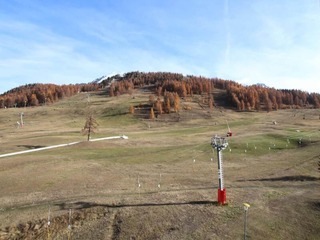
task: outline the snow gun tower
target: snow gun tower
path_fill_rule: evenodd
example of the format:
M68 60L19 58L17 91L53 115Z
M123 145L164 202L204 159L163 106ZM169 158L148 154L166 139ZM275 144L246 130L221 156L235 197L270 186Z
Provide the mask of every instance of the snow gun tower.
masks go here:
M222 152L220 152L228 146L227 140L223 137L220 137L216 135L216 136L211 139L211 144L214 149L217 149L218 167L219 182L218 197L218 204L222 205L226 204L226 189L224 188L223 169Z

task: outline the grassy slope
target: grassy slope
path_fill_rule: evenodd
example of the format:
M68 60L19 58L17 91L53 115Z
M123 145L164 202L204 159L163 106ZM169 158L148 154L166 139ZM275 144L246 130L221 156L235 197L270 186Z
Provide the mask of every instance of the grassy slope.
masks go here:
M193 107L191 111L180 111L181 122L172 121L174 114L170 116L161 116L156 122L138 119L127 113L131 104L138 105L147 101L148 94L135 93L135 99L127 95L114 98L91 94L90 105L100 126L94 137L101 137L124 134L129 135L129 140L121 140L97 142L85 142L69 147L0 159L0 217L1 227L38 218L45 218L48 205L78 201L93 202L97 204L143 204L138 208L119 208L115 217L121 220L120 232L116 237L126 239L132 235L147 238L160 237L164 239L186 238L187 234L192 239L241 239L243 226L242 202L251 202L250 215L249 236L253 239L300 239L306 236L310 239L316 239L319 234L319 196L316 191L319 187L319 173L316 167L319 156L319 110L291 110L266 113L241 113L228 110L203 110L194 102L183 103ZM24 109L25 128L21 129L14 127L21 109L0 109L0 154L37 147L86 140L80 133L84 123L87 110L87 94L78 95L49 106ZM210 143L211 137L215 134L223 135L227 132L226 119L235 135L229 139L229 148L223 151L229 205L223 209L211 204L185 204L191 201L216 201L217 182L216 156L212 154ZM164 204L152 207L142 205L151 202ZM137 180L138 176L142 187L138 196ZM161 174L161 192L156 188ZM54 213L60 215L61 209L56 205ZM140 223L132 220L134 218L144 220ZM175 205L164 203L185 203ZM273 125L272 121L277 121L278 125ZM301 138L303 145L297 144ZM30 216L30 209L34 214Z

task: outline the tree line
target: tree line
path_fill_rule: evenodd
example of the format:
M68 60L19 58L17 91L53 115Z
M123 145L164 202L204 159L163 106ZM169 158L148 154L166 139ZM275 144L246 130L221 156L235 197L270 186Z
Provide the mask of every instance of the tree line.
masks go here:
M108 79L100 84L105 85L106 82L111 83L109 89L109 96L115 96L127 93L132 93L134 89L138 88L142 89L144 88L153 91L157 98L155 109L159 109L159 101L160 97L164 97L162 104L162 108L168 109L168 100L164 100L169 93L176 94L182 99L195 94L205 96L206 104L211 107L215 106L213 92L214 88L220 89L226 91L226 100L229 105L240 111L258 111L263 110L268 111L291 108L320 108L320 93L309 93L304 91L284 89L280 90L259 85L244 86L231 80L225 80L217 78L209 78L189 75L185 76L181 74L164 72L151 72L147 73L139 72L131 72L121 76L118 74L114 80ZM174 104L173 97L171 97L171 104ZM162 109L163 112L168 112L168 110Z
M269 111L281 109L296 108L320 108L320 94L316 93L309 93L304 91L298 90L277 90L273 88L269 88L260 86L259 85L245 86L235 83L229 83L226 88L229 102L236 108L240 111L263 110Z
M75 84L66 85L44 84L28 84L13 89L1 95L0 96L0 108L25 107L32 106L36 106L48 104L55 102L66 97L69 97L83 91L93 91L98 89L101 87L97 84Z
M54 102L65 97L69 97L80 92L84 92L95 91L99 89L106 89L110 97L128 93L132 94L134 89L139 89L154 93L157 98L152 103L154 110L157 114L168 113L172 110L177 111L180 107L180 99L186 99L195 95L200 95L202 100L198 104L203 104L211 109L216 105L215 98L214 89L226 90L226 101L229 106L240 111L258 111L263 110L268 111L291 108L320 108L320 93L309 93L304 91L284 89L280 90L259 85L244 86L233 81L216 78L208 78L200 76L189 75L185 76L177 73L163 72L149 72L147 73L135 71L124 74L123 76L117 75L106 79L100 83L96 83L69 85L41 84L30 84L13 89L1 95L0 96L0 108L11 107L17 107L36 106Z

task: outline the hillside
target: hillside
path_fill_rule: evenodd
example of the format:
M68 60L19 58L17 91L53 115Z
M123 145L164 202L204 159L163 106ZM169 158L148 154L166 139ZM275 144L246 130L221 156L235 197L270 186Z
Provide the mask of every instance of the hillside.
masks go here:
M160 114L153 119L149 119L150 98L154 89L151 83L140 88L135 87L130 93L117 94L113 97L108 95L109 88L89 93L80 93L53 103L32 108L14 108L0 109L0 133L1 154L66 143L81 142L71 146L4 158L0 158L0 239L94 239L243 239L243 203L248 202L251 206L248 213L248 239L285 239L317 239L320 231L320 217L318 189L320 185L318 165L320 140L319 109L302 109L296 108L274 111L236 111L232 108L222 108L227 91L216 87L213 92L216 106L211 109L201 101L204 96L195 93L180 100L180 111L171 108L171 114ZM218 173L216 152L211 148L211 138L216 135L225 136L228 130L227 121L234 135L228 139L229 147L223 151L225 184L227 191L227 205L221 207L217 203ZM90 111L99 124L98 131L91 137L98 138L125 134L130 138L92 142L88 142L80 132ZM24 126L19 128L17 124L22 109L24 113ZM134 105L134 113L129 112ZM143 114L144 105L147 109Z
M258 84L250 86L244 86L233 81L214 78L209 78L193 76L183 76L183 74L163 72L146 73L140 72L130 72L123 75L117 75L101 78L91 83L85 84L59 86L52 84L31 84L17 88L0 95L0 108L35 106L52 103L65 97L69 97L79 92L86 92L98 90L104 90L106 95L111 96L118 96L122 94L130 94L135 90L149 91L150 93L155 95L154 99L151 103L150 110L152 106L157 114L170 113L172 108L176 112L180 106L178 106L181 99L185 99L194 95L201 96L198 103L211 109L215 107L222 107L232 108L239 111L270 111L282 109L320 108L320 93L310 93L298 90L277 90L273 88L268 88L262 84ZM215 99L220 99L219 103L223 103L222 106L215 102ZM222 93L216 89L226 91L222 94Z
M109 95L113 96L125 93L130 93L133 89L142 88L146 88L154 92L158 97L162 96L166 97L166 93L177 93L180 98L186 98L187 96L200 95L204 98L201 100L209 105L214 105L214 97L215 99L214 89L226 90L226 102L228 107L232 107L240 111L263 110L269 111L273 110L293 108L320 108L320 94L314 93L309 93L298 90L277 90L273 88L268 88L261 84L249 86L244 86L233 81L214 78L209 78L193 76L183 76L182 74L161 72L149 73L135 72L127 73L122 76L118 75L108 78L100 83L104 86L110 86Z
M98 85L90 83L91 84L63 85L60 86L55 84L29 84L15 88L1 95L0 96L0 108L12 108L31 107L49 104L53 103L62 99L70 97L80 92L93 91L98 89L99 87Z

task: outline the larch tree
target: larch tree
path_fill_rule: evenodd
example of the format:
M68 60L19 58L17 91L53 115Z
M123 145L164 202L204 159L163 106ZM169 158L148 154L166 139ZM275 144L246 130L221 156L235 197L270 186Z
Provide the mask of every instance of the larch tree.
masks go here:
M164 97L164 110L166 113L170 113L171 109L171 105L170 100L167 94L165 94Z
M245 111L245 103L243 99L240 101L241 111Z
M38 106L39 104L39 102L37 98L36 94L32 94L31 97L31 101L30 99L31 106Z
M89 141L92 133L95 133L95 131L99 125L96 120L93 116L92 113L89 113L86 120L84 127L82 130L83 134L86 135L87 135L87 141Z
M153 108L151 108L149 116L149 118L153 120L155 117L155 116Z
M211 96L209 99L209 100L208 104L211 111L213 108L213 100Z
M135 109L133 105L130 105L129 111L132 115L133 114L135 113Z
M160 99L161 98L157 98L156 102L153 104L153 105L155 109L158 113L159 114L161 115L163 112L162 107L162 103Z
M178 93L175 93L174 96L174 108L175 112L178 112L180 109L180 99Z

